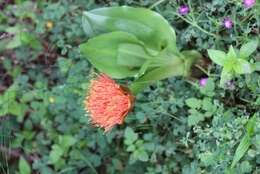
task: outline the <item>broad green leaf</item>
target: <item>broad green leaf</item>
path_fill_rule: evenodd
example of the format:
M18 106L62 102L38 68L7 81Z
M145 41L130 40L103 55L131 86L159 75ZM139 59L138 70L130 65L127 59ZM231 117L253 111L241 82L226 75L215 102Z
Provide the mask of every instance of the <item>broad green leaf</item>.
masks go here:
M123 44L129 43L130 44L139 44L140 42L134 35L124 32L110 32L112 33L103 34L92 39L91 39L86 43L80 45L80 50L83 55L90 61L93 66L99 70L99 71L107 74L113 78L119 78L117 79L135 76L138 72L138 70L131 68L133 67L122 66L117 64L118 50L120 45Z
M235 50L232 45L229 47L229 50L227 54L227 58L229 59L233 59L237 58L237 55Z
M208 51L209 58L215 63L219 65L223 66L226 58L226 56L225 52L217 50L210 49L206 51Z
M158 68L155 68L155 69L148 72L143 76L141 77L137 80L135 82L139 83L147 82L151 81L150 82L156 81L175 76L179 76L184 74L184 66L183 62L182 64L180 59L179 61L181 62L177 63L178 60L177 59L175 66L174 64L165 66L162 66Z
M184 74L185 73L184 69L185 67L183 63L178 63L180 64L172 65L162 66L149 71L131 84L130 89L133 93L134 94L136 94L143 90L145 87L149 86L152 82L175 76L180 76ZM181 61L180 59L179 61Z
M233 66L233 70L234 68L235 73L240 74L245 74L252 73L254 70L253 64L252 66L247 60L242 59L238 59L234 62Z
M84 12L82 21L84 30L88 36L92 37L97 34L110 32L117 31L122 31L130 33L134 35L139 39L145 43L149 48L156 50L161 50L167 47L170 47L170 49L176 51L176 38L175 33L173 29L169 23L159 14L150 10L142 8L137 8L125 6L120 7L106 7Z
M241 46L243 47L240 48L239 57L244 59L248 59L251 54L256 50L258 45L258 41L257 40L253 40L249 42Z
M19 162L19 173L22 174L31 174L31 168L27 161L22 157L20 157Z
M147 59L152 59L152 57L147 54L144 49L141 45L133 44L126 44L128 43L119 45L118 53L118 57L117 62L119 65L128 66L138 67L142 66Z

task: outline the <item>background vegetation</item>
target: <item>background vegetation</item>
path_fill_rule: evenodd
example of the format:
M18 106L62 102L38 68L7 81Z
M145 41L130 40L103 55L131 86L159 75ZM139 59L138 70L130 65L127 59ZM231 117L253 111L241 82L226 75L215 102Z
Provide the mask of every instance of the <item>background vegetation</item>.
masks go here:
M219 86L219 78L221 67L210 62L206 50L210 48L227 51L230 44L238 48L249 40L259 38L260 18L259 2L253 8L245 8L241 0L205 0L187 1L165 0L77 0L49 1L1 0L0 5L1 10L0 15L0 173L16 173L27 174L31 173L52 174L108 173L183 174L216 174L231 173L242 174L247 173L256 174L260 173L260 119L259 115L260 97L260 81L258 72L240 76L233 80L231 84L224 89ZM89 38L84 34L81 24L81 16L83 11L106 6L117 6L126 5L151 8L161 14L172 24L177 34L177 44L180 49L196 49L202 53L204 58L199 67L205 70L205 74L197 74L191 79L173 78L155 83L138 96L134 111L128 115L123 125L115 127L110 133L104 135L102 130L92 127L83 108L83 102L90 79L94 70L85 58L79 54L78 45ZM248 148L235 152L241 140L251 131L248 125L249 120L255 114L253 122L254 131L250 135ZM178 14L178 7L184 4L189 5L191 13L182 16ZM226 29L222 24L225 17L230 17L235 25L230 29ZM201 87L198 83L198 79L208 77L207 86ZM255 51L251 61L260 61L259 52ZM232 169L231 166L234 157L242 156Z

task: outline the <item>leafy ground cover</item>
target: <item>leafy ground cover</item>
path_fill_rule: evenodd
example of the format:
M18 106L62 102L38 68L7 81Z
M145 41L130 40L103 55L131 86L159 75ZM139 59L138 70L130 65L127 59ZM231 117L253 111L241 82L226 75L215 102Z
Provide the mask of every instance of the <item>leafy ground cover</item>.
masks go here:
M44 1L6 0L0 2L0 160L0 173L17 173L26 174L33 173L52 174L61 173L66 174L89 173L138 173L155 174L159 173L188 174L226 174L260 173L260 79L257 71L235 76L226 86L220 85L223 66L211 62L207 49L221 50L227 54L231 44L236 49L253 40L259 40L260 17L259 2L252 2L215 0L182 1L168 0L88 0ZM90 81L93 77L95 70L84 56L80 54L79 45L89 39L84 33L82 26L82 12L101 7L122 5L149 8L159 13L166 18L176 31L177 39L177 45L180 50L193 49L197 50L203 55L203 59L197 64L191 78L172 78L154 83L137 96L134 110L127 116L124 124L116 127L106 134L100 129L94 128L89 122L89 115L85 113L83 104ZM260 61L259 46L250 56L248 60L251 64Z

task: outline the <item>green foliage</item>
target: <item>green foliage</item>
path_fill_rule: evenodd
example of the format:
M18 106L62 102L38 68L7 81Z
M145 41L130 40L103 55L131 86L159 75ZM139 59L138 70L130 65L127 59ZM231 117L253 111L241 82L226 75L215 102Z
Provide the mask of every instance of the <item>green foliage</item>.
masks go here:
M229 51L226 55L223 51L209 49L208 51L209 57L210 57L212 61L221 66L223 66L223 69L221 75L220 85L223 86L229 81L236 75L244 74L248 74L253 72L257 70L256 65L256 63L251 63L248 61L249 57L256 49L258 45L258 41L254 40L253 40L241 46L241 47L238 53L236 51L232 46L229 47Z
M31 174L31 168L27 161L22 157L21 157L19 161L19 173L22 174Z
M174 76L187 75L194 60L202 56L198 53L194 54L191 50L187 57L179 52L176 46L176 40L175 31L163 17L155 12L142 8L136 8L125 6L121 7L109 7L96 9L88 12L84 12L82 20L84 30L89 37L95 37L80 46L81 53L88 58L92 65L98 69L98 70L107 74L114 78L136 77L134 84L130 87L135 95L152 82Z
M185 1L190 8L190 13L179 17L178 13L179 1L161 1L151 0L147 1L139 0L119 0L107 1L103 0L45 1L33 1L17 0L12 4L5 5L0 14L0 151L0 173L7 173L76 174L80 173L95 174L99 173L116 174L124 173L129 174L137 173L152 174L221 174L225 173L242 174L259 174L260 154L260 124L259 109L260 103L259 88L259 50L253 52L259 33L259 4L249 9L245 9L241 1L207 0ZM174 77L161 81L137 83L135 87L144 92L137 94L134 110L125 118L124 124L116 126L111 132L104 134L102 130L92 126L89 122L89 116L84 110L84 101L89 84L93 76L93 67L89 58L82 54L78 48L81 43L92 40L84 32L82 28L82 15L84 11L90 12L94 9L102 7L117 7L123 5L148 8L153 6L152 10L161 16L155 17L160 19L165 18L168 22L167 26L173 27L176 33L177 47L185 58L192 57L200 57L197 51L182 51L191 49L198 50L203 58L200 67L206 72L201 76L192 71L193 78L183 79ZM241 59L255 65L256 71L242 75L232 76L232 83L225 88L219 86L219 78L222 69L220 63L213 60L217 66L207 60L206 50L210 48L219 51L228 50L229 45L233 45L236 56L236 60ZM151 80L149 76L143 76L150 71L147 62L143 64L144 55L155 56L157 52L152 51L139 44L131 43L121 44L118 50L119 55L115 60L121 65L142 66L133 77ZM235 26L229 31L222 26L222 21L225 16L231 16ZM206 86L199 86L198 79L209 76ZM158 32L152 39L164 39L167 34ZM3 146L10 152L19 152L18 157L7 155L4 151ZM249 135L249 144L238 150L243 144L243 140ZM21 42L20 33L27 33L28 38ZM16 42L10 50L5 47L14 40ZM41 47L33 47L35 39L40 43ZM153 47L158 47L162 43L148 43ZM151 74L158 79L162 78L155 73ZM211 35L201 30L197 26L213 34ZM135 57L136 59L123 59L128 56ZM173 34L171 38L166 36L166 40L174 39ZM241 56L241 50L247 50ZM235 166L230 167L235 159ZM123 79L118 82L127 83ZM154 24L152 27L161 27ZM103 45L110 46L109 42ZM100 32L108 34L105 30ZM186 19L193 24L187 23ZM50 27L46 26L51 23Z
M254 129L256 122L256 115L254 115L248 122L246 127L247 129L247 131L243 138L242 138L240 143L236 150L231 166L232 169L237 163L244 155L248 149L251 144L252 138L253 134L254 136L254 131L255 127Z
M158 54L158 51L169 47L169 49L177 51L176 48L176 39L175 32L166 20L159 14L150 10L142 8L136 8L126 6L122 7L101 8L90 11L83 12L83 26L87 36L94 36L95 34L112 32L115 31L122 31L133 34L149 48L155 50L150 52L152 54Z

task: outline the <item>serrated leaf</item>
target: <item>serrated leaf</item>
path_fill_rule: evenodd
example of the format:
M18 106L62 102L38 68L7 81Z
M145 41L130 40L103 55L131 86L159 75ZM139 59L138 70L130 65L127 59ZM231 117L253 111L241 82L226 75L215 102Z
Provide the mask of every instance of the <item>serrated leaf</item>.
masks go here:
M52 149L49 156L49 161L52 165L53 164L57 163L60 159L64 152L63 149L58 145L56 144L52 146Z
M223 66L226 59L226 55L225 52L217 50L210 49L206 51L208 51L209 58L215 63L219 65Z
M201 100L194 98L190 98L185 101L185 102L187 105L188 106L191 108L194 108L199 109L201 106Z
M248 59L251 54L256 50L258 45L258 41L257 40L253 40L241 46L239 54L239 57L243 59Z
M197 124L205 119L203 115L199 113L195 114L193 114L188 117L188 126L192 126Z
M138 138L138 134L135 133L132 128L128 127L125 129L124 138L125 136L125 144L129 145L134 143L137 139Z

